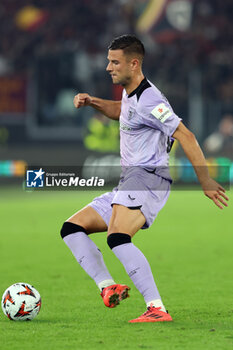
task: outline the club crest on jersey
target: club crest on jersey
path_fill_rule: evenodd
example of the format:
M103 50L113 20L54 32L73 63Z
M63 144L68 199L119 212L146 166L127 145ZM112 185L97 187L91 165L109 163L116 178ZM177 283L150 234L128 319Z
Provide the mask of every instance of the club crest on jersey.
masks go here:
M135 109L131 107L130 107L128 111L128 120L131 120L133 118L135 111Z

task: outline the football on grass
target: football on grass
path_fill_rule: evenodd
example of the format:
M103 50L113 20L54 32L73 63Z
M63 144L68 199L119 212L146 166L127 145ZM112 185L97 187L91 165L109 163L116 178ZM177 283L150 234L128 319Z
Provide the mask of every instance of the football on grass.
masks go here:
M1 303L2 309L4 313L10 320L19 321L25 321L32 320L36 317L40 310L41 306L41 298L39 293L34 287L27 283L15 283L6 289L6 290L3 294Z

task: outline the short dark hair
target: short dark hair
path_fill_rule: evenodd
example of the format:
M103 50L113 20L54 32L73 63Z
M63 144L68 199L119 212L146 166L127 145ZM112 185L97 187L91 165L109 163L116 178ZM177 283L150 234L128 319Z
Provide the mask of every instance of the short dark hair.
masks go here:
M136 36L127 34L128 35L123 35L116 38L111 42L108 48L110 50L123 50L125 54L135 54L139 55L143 60L143 58L145 54L145 49L143 44L142 43Z

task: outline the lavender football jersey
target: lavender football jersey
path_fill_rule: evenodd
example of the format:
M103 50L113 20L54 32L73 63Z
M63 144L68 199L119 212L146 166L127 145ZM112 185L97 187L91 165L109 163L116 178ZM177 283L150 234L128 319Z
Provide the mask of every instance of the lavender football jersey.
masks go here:
M170 180L168 166L169 150L173 140L171 137L178 126L181 120L175 113L165 97L151 82L144 78L139 86L132 92L128 96L125 90L123 90L120 119L120 139L121 161L122 167L128 167L135 166L142 167L159 175Z

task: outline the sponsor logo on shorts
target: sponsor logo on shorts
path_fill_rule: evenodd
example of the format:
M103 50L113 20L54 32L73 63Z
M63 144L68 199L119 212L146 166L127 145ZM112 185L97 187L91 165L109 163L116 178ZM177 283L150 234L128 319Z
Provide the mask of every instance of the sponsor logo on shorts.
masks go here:
M135 200L137 198L133 198L129 195L128 194L128 198L132 200Z

